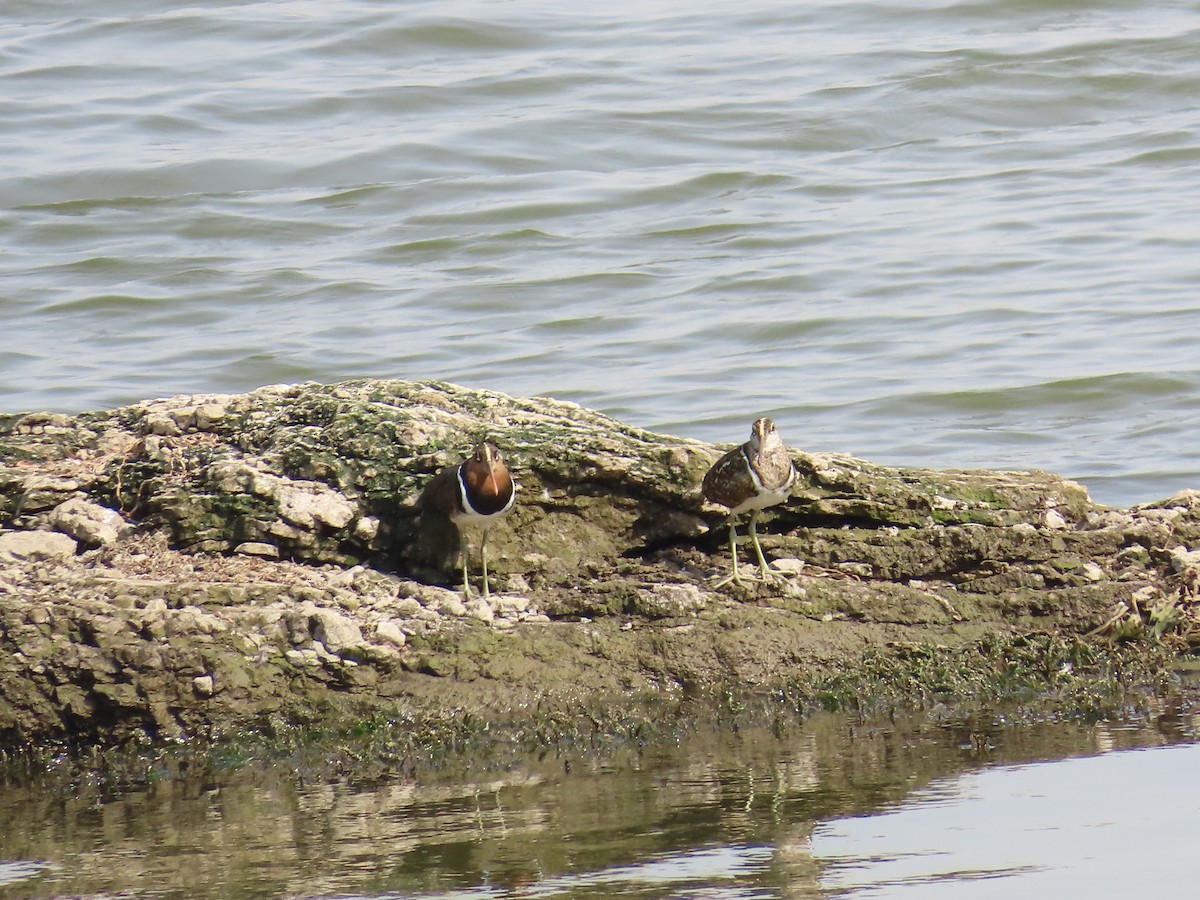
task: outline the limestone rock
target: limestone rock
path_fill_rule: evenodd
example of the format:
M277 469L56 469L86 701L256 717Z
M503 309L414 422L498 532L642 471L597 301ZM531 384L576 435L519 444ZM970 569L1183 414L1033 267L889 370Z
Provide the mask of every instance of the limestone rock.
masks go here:
M120 514L113 510L79 498L73 498L56 507L51 513L50 522L56 529L73 537L81 543L91 546L105 546L115 543L127 526Z
M365 643L360 627L354 620L334 610L318 608L312 613L312 635L315 640L320 642L330 653L339 654L348 649L361 646Z
M0 535L0 561L29 561L63 559L74 556L77 550L77 541L68 535L57 532L35 531L18 531Z
M461 617L467 615L468 609L466 604L457 594L447 591L433 598L425 604L426 608L448 616Z
M696 615L707 606L707 598L702 590L695 584L664 584L653 586L650 590L638 591L634 605L636 612L649 618L684 617Z
M362 380L338 385L273 386L242 395L185 396L72 416L0 417L0 528L0 587L0 746L35 741L183 737L324 717L389 715L404 696L476 708L499 699L508 710L532 709L553 693L660 697L678 687L767 684L825 667L852 668L862 652L891 653L892 642L940 642L957 647L977 634L1059 633L1080 641L1115 614L1173 602L1191 617L1199 583L1200 493L1124 511L1101 508L1079 486L1047 473L898 469L834 454L792 450L800 476L794 496L758 522L764 549L787 578L712 591L710 578L728 570L727 515L705 504L697 491L704 473L725 447L647 432L573 404L430 383ZM422 513L416 501L434 471L465 456L485 434L498 442L522 489L516 507L488 536L495 597L465 603L457 592L463 551L478 577L479 537ZM114 520L113 506L136 527L120 539L81 554L69 534L28 529L53 523L88 544L108 539L80 522ZM1163 638L1195 642L1179 628Z
M481 598L477 598L467 602L464 606L464 614L469 617L488 624L491 624L496 617L489 603Z
M407 641L407 638L402 629L393 622L389 621L384 621L377 624L375 632L376 640L397 647L404 647Z

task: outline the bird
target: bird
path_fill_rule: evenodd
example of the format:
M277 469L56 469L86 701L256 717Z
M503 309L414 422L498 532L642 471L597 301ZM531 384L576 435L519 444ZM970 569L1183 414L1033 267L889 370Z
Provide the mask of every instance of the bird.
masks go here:
M443 468L427 484L422 494L422 507L432 509L447 517L458 529L463 538L462 559L463 591L465 599L471 598L468 568L469 542L464 531L467 526L482 525L481 554L483 597L486 601L490 597L487 558L487 540L489 528L513 509L518 489L505 464L501 453L493 443L485 441L477 446L471 456L461 463Z
M763 417L755 420L752 426L750 440L725 454L713 464L703 479L702 492L705 499L729 508L729 538L732 561L731 573L717 582L715 588L733 582L740 585L745 583L739 573L736 549L736 520L743 511L750 510L749 535L757 557L761 575L764 581L773 573L765 558L757 536L756 523L760 511L783 502L789 497L797 476L792 460L772 419Z

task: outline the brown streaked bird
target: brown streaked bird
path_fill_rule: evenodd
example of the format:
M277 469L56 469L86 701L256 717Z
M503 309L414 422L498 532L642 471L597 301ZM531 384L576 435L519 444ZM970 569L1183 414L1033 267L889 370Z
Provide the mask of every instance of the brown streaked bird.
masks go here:
M517 489L499 451L492 443L485 441L477 446L472 456L460 464L446 467L437 473L422 492L422 506L440 512L458 527L463 540L462 557L463 591L466 598L471 598L468 570L469 542L463 529L467 526L482 525L481 556L484 600L489 597L489 579L487 561L487 537L490 526L508 514L514 506Z
M729 535L732 564L731 574L719 580L716 587L732 582L742 584L743 580L739 574L736 547L736 519L743 511L750 510L749 535L757 557L762 577L765 581L772 572L764 556L757 536L756 523L760 510L782 503L789 497L797 476L792 460L771 418L759 418L753 423L750 440L723 455L706 473L702 486L703 497L730 509Z

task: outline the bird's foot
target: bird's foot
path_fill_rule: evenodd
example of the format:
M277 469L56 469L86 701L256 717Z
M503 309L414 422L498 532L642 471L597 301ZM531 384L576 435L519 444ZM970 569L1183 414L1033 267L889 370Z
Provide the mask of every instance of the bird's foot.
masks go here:
M766 584L778 584L790 582L787 574L773 568L769 565L760 567L759 572L759 577L762 582Z
M730 573L714 581L711 586L714 590L719 589L730 584L735 584L739 587L747 587L748 579L744 577L736 570Z
M767 567L761 568L753 574L744 575L739 572L732 572L712 582L711 589L717 590L732 584L744 589L750 588L756 584L762 584L768 586L790 584L790 579L786 574L777 570Z

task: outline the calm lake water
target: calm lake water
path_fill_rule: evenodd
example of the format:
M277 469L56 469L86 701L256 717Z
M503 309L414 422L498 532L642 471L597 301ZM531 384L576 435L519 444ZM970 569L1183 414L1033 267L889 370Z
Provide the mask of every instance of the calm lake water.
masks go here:
M921 897L987 898L1181 896L1194 892L1196 823L1200 814L1200 751L1194 719L1166 717L1153 726L1061 725L1016 728L906 720L864 724L826 715L778 733L700 729L676 743L624 749L568 768L554 755L502 773L429 775L425 778L307 784L283 766L253 766L213 777L163 781L153 787L112 794L87 785L68 791L0 786L0 896L7 898L107 897L210 898L471 898L678 898Z
M265 383L358 376L438 378L515 393L570 398L650 428L711 440L742 441L755 414L774 414L790 444L897 464L1050 469L1085 481L1099 500L1124 506L1200 485L1200 365L1195 349L1200 305L1200 3L1000 0L875 2L655 0L633 4L438 0L434 2L194 2L177 9L150 0L62 3L15 0L0 10L0 411L90 409L191 390L246 390Z

